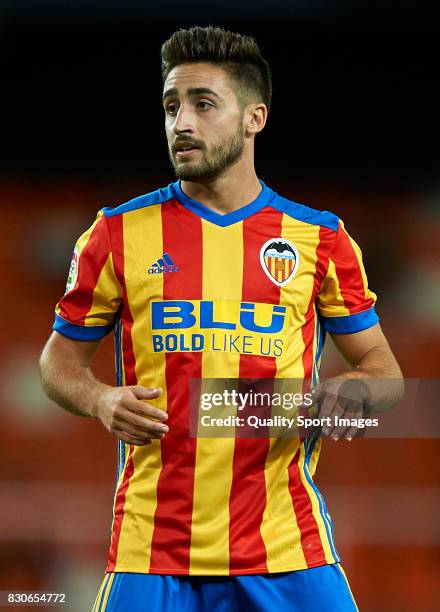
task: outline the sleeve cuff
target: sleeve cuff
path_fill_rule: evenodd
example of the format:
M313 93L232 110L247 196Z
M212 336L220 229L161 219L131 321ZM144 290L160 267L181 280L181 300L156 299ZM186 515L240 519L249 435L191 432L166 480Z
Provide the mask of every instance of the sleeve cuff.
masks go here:
M55 321L52 328L59 333L74 340L85 341L90 341L102 339L104 337L114 329L114 325L100 326L84 326L70 323L57 314L55 314Z
M355 333L369 328L379 322L379 318L373 305L373 307L366 311L350 315L338 317L332 317L320 316L324 330L330 333L337 333L342 334Z

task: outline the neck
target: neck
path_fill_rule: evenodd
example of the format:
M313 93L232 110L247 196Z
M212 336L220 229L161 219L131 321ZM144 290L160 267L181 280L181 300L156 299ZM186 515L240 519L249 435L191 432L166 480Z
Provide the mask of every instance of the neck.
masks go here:
M181 180L181 187L183 192L191 198L203 204L217 213L224 214L237 210L255 200L261 191L261 185L256 174L253 164L246 163L246 160L241 159L235 164L229 168L227 172L211 181L195 182Z

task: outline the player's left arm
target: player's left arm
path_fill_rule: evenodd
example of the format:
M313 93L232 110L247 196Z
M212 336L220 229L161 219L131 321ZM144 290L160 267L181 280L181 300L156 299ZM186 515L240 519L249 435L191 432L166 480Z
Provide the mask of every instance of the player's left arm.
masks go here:
M348 378L386 378L402 380L402 372L383 332L379 323L378 323L369 328L356 333L344 334L332 333L331 336L336 347L353 370L344 374Z
M335 425L335 416L357 420L368 417L393 407L402 399L404 391L404 382L402 373L379 323L369 328L352 334L330 334L336 346L351 368L336 377L328 379L319 384L314 393L314 402L319 404L319 418L330 417L331 426L324 426L322 432L336 440L344 437L350 440L357 434L359 428L354 425L348 427Z
M319 405L319 418L329 417L333 425L335 415L345 418L356 419L369 417L373 414L389 409L402 399L404 391L404 382L402 373L379 323L369 328L352 334L331 334L334 344L350 366L350 370L320 383L316 389L314 399ZM329 435L336 440L342 437L352 439L359 429L355 426L339 427L334 425L323 428L323 433Z
M323 433L332 435L336 440L341 437L352 438L358 428L353 427L346 429L334 425L336 415L357 420L385 410L399 402L403 395L404 387L402 373L379 324L379 318L375 311L376 294L369 289L360 248L347 232L340 219L329 250L327 270L321 284L317 299L321 322L325 331L330 334L337 348L348 363L349 369L338 376L320 383L314 392L315 400L319 407L319 417L331 417L329 428L323 427Z

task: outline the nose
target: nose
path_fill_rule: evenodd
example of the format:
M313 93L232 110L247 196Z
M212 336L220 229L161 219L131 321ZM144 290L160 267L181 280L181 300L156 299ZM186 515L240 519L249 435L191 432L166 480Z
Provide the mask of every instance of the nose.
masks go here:
M192 118L192 112L191 114L190 109L183 104L182 103L177 113L175 119L173 126L173 130L176 135L183 133L194 133L194 128Z

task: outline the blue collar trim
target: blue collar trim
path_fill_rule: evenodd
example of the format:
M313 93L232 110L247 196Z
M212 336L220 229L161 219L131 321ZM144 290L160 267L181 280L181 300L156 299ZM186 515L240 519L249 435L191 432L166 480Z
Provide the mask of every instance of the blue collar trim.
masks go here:
M179 180L170 185L180 203L187 208L199 216L221 227L225 227L248 218L269 204L269 203L276 194L260 180L259 181L262 187L261 191L255 200L248 204L234 211L224 214L220 214L210 209L203 204L187 196L183 191Z

